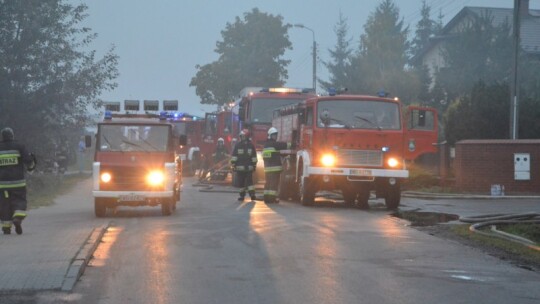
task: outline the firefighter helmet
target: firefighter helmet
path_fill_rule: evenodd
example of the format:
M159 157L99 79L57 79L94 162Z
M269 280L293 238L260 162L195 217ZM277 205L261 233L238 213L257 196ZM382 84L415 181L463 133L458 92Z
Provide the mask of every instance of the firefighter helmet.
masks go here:
M218 144L219 142L224 143L224 139L220 137L221 138L218 138L217 142L218 140Z
M14 133L12 129L8 127L5 128L1 130L2 140L5 141L13 141L14 139Z
M268 131L267 133L268 135L269 140L271 137L271 135L279 133L278 132L278 131L275 127L271 127Z

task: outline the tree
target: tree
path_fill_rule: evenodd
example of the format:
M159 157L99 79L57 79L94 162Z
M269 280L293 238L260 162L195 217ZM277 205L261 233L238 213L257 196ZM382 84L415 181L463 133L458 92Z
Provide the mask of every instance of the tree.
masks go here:
M0 1L0 78L0 127L9 126L15 130L17 137L22 139L36 150L45 152L59 139L77 132L81 132L87 121L86 111L88 106L99 106L98 96L101 92L115 87L114 79L117 75L117 58L112 49L100 59L96 59L95 51L84 51L96 36L89 28L79 26L86 16L86 6L69 4L62 0L27 0L25 1Z
M509 75L511 69L512 47L510 32L510 26L508 21L496 26L493 25L493 18L488 12L474 19L459 32L452 36L445 45L443 55L446 66L438 72L436 79L444 89L451 100L458 98L467 92L470 92L474 84L481 80L485 83L490 84L502 81Z
M368 93L372 94L382 89L389 91L406 102L417 99L420 83L418 76L413 72L405 69L407 61L407 53L409 49L409 44L407 40L408 28L404 27L403 20L399 16L399 10L391 0L384 0L369 17L364 27L365 32L361 37L360 50L352 57L350 74L355 83L349 88L352 93Z
M190 86L196 87L196 93L201 99L201 103L222 105L229 102L243 87L252 86L282 86L288 76L286 68L290 61L281 59L286 50L292 48L287 32L291 25L283 23L283 17L261 12L255 8L244 14L243 20L236 16L235 23L227 23L225 30L221 32L223 40L217 42L215 52L220 55L217 61L204 65L197 65L197 74L191 79Z
M478 81L473 87L470 94L463 96L457 101L450 106L444 116L444 122L447 141L451 144L463 139L495 139L508 138L509 133L508 126L509 122L508 105L509 88L507 83L496 83L488 85L482 81Z
M437 34L437 23L431 19L430 11L431 7L423 0L422 3L421 14L421 18L418 22L416 26L415 36L411 43L411 52L412 57L417 55L426 48L429 44L429 39L433 36Z
M340 12L338 21L334 28L337 40L335 48L333 50L329 49L330 55L333 61L324 62L325 67L329 70L330 76L329 81L325 81L319 80L319 83L327 90L332 87L337 88L347 87L349 80L347 72L348 67L350 64L350 58L352 54L352 50L350 46L351 39L348 36L348 29L347 20Z

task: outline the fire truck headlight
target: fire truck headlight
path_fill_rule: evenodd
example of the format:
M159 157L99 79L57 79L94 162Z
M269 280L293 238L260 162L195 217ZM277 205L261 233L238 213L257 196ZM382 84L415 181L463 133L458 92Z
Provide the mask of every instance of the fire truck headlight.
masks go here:
M395 168L399 165L399 161L395 158L391 157L393 158L389 158L387 161L388 166L392 168Z
M100 177L102 182L107 183L111 181L112 177L110 173L104 172L106 173L102 173Z
M336 159L334 155L332 154L323 154L321 158L321 162L323 166L330 167L335 165Z
M148 174L147 179L148 184L152 185L153 186L157 186L163 184L165 177L162 171L153 171Z

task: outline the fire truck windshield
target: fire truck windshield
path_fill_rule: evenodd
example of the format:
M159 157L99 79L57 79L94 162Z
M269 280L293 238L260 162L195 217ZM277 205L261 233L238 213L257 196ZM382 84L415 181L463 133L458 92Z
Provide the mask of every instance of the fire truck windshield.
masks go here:
M284 106L295 104L302 102L305 99L295 99L273 98L258 98L253 100L251 107L251 121L255 123L271 123L273 115L273 111Z
M104 124L99 126L98 131L98 148L100 151L123 152L130 151L153 152L157 151L166 153L169 140L169 127L164 125L132 125L110 124Z
M371 100L324 100L318 102L317 108L318 112L317 126L320 127L358 129L372 129L385 130L383 129L397 130L401 129L399 110L399 105L395 103Z

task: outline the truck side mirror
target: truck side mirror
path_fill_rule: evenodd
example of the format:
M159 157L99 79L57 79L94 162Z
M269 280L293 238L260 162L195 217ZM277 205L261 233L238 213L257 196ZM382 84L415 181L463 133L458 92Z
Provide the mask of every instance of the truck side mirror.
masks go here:
M300 123L305 124L306 122L306 116L304 111L302 109L298 114L298 119Z
M85 147L88 148L92 146L92 139L90 135L85 135Z
M418 122L418 126L423 127L427 126L426 125L426 112L425 110L421 110L419 111Z
M187 135L183 134L179 136L179 145L184 146L188 145L187 144Z

